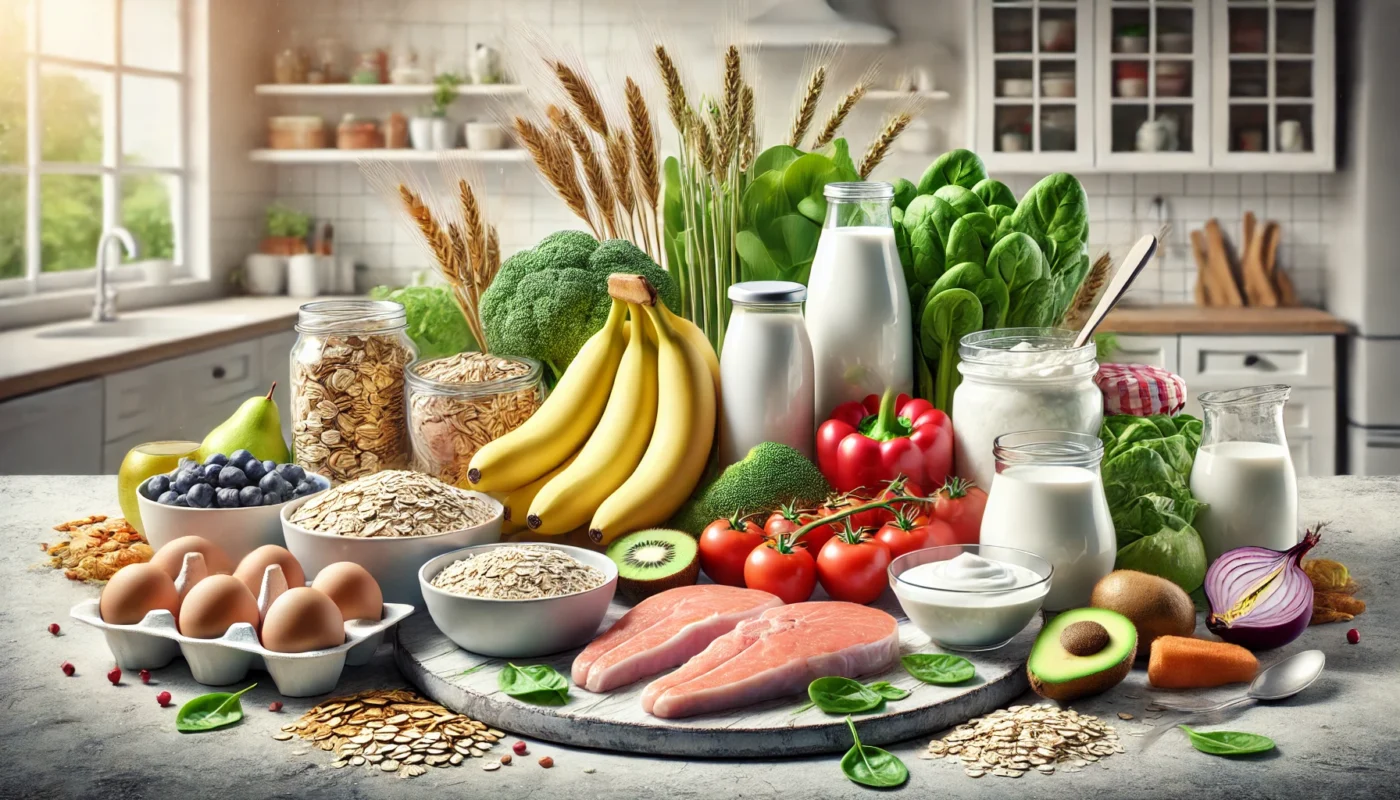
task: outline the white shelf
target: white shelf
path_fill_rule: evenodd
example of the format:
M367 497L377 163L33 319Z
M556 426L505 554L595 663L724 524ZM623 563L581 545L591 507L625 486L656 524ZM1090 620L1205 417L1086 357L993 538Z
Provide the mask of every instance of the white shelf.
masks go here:
M482 150L456 149L444 151L422 151L410 149L380 149L343 150L339 149L260 149L251 151L249 156L252 161L266 163L297 164L353 163L365 160L378 160L408 162L436 162L441 154L450 158L494 163L524 163L529 161L528 153L521 149Z
M864 97L873 101L896 101L914 98L919 98L928 102L937 103L944 102L950 99L950 93L941 90L921 91L910 91L887 89L875 89L867 92Z
M433 84L360 84L338 83L334 84L260 84L255 87L255 93L259 95L309 97L427 97L435 90ZM524 86L512 84L464 84L457 87L457 94L462 95L485 96L501 96L524 93Z

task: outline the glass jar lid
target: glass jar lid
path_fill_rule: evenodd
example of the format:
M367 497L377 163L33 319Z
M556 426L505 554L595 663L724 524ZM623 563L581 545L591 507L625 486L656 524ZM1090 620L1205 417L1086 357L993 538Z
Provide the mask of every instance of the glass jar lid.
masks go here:
M750 281L731 285L728 290L728 298L735 303L744 304L797 304L806 301L807 288L799 283L787 281Z
M868 181L858 182L834 182L826 184L823 191L826 199L836 201L890 200L895 196L892 184L886 182Z
M403 329L407 326L406 311L402 304L396 302L364 299L345 299L339 300L319 301L305 304L300 307L296 327L297 332L312 334L374 332L384 332Z

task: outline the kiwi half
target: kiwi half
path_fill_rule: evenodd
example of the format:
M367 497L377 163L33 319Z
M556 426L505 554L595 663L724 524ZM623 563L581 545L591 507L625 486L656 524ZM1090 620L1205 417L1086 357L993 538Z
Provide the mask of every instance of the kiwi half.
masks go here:
M695 539L682 531L666 529L651 529L632 533L613 542L606 551L607 556L617 564L619 572L618 593L628 601L634 603L672 588L696 584L699 573L698 547Z

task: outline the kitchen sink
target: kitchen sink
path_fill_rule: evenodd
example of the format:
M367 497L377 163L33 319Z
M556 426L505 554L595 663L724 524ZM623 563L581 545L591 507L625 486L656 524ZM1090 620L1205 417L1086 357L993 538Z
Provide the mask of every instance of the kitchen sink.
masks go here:
M168 338L195 335L207 331L230 327L236 324L236 318L224 317L203 318L195 317L126 317L110 322L85 322L48 329L36 334L38 338Z

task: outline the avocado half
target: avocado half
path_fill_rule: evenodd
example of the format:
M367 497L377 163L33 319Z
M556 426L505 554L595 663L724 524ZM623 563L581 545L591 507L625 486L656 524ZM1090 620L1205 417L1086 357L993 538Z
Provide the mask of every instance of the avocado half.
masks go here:
M1120 683L1130 672L1137 650L1137 633L1132 621L1123 615L1106 609L1082 608L1061 613L1046 624L1032 647L1026 666L1031 689L1043 697L1059 702L1067 702L1082 697L1101 693Z

